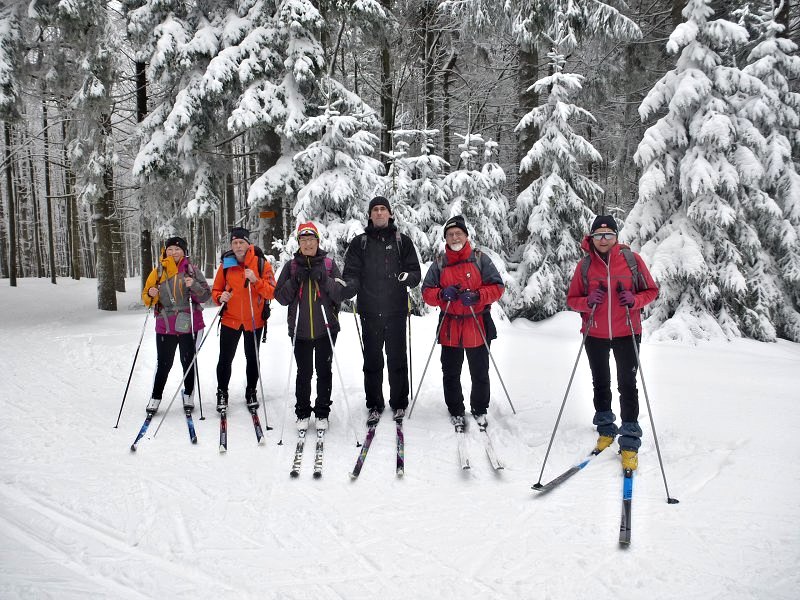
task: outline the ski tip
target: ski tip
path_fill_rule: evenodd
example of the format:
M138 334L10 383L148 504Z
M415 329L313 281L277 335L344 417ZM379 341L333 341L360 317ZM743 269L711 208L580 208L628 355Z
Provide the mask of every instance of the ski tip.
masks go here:
M354 481L358 478L358 474L352 473L353 472L349 473L350 478Z
M225 453L227 450L228 449L224 446L220 446L219 448L219 452L221 453Z
M260 437L262 438L258 439L257 443L262 446L265 445L266 441L265 442L265 437Z
M396 472L396 476L399 478L403 478L404 476L404 472L403 470L399 470Z
M197 444L197 438L195 437L196 438L191 438L191 443L193 444Z
M292 478L296 478L299 477L299 472L297 471L291 471L290 473L290 477Z
M322 473L320 472L314 472L313 474L313 478L315 479L319 479L322 477Z

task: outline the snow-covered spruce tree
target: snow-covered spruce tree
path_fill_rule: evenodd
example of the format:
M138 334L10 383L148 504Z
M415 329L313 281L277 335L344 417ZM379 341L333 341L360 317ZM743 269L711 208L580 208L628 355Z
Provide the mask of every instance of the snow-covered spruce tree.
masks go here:
M540 129L539 139L529 151L520 166L520 171L531 171L537 164L541 175L517 197L514 219L519 229L524 228L527 232L516 274L520 294L512 308L512 315L538 320L549 317L565 309L565 293L577 262L581 256L580 244L593 216L586 203L594 201L604 192L599 186L580 173L582 161L599 161L601 157L590 143L574 131L572 122L581 119L594 121L591 114L570 101L581 89L582 76L564 72L565 58L559 47L565 40L563 30L554 40L554 47L548 54L552 74L537 81L533 87L538 93L549 93L546 103L530 111L517 126L517 131L534 125Z
M756 29L759 36L756 45L750 53L743 71L763 82L769 93L753 95L738 94L735 100L738 115L737 126L753 146L754 157L748 157L748 163L754 166L752 180L744 183L750 202L743 204L749 221L758 232L760 244L748 263L748 305L757 307L745 314L743 325L745 335L759 339L772 339L775 335L800 342L800 207L800 176L791 156L791 138L797 136L800 128L800 96L790 90L789 80L800 77L800 58L796 54L798 45L783 36L784 26L775 21L779 8L769 3L769 7L759 13Z
M390 16L376 0L350 0L324 5L328 11L324 17L310 0L281 0L275 15L275 25L281 45L281 54L285 57L280 78L273 84L257 76L251 83L254 101L240 104L229 124L233 131L265 122L279 135L281 146L281 157L250 186L248 204L255 209L261 206L284 206L292 209L295 216L301 214L325 226L325 214L313 214L314 201L303 209L297 192L313 177L321 177L320 170L314 175L307 170L313 161L293 159L298 153L321 139L323 129L307 125L308 119L320 115L322 110L335 104L334 112L359 122L360 132L356 136L358 143L365 143L366 131L379 131L380 123L373 110L356 94L348 90L331 75L333 65L326 65L321 37L333 27L334 19L338 19L338 30L335 34L336 48L340 47L346 26L355 31L380 29L380 23L389 22ZM337 247L343 242L341 224L350 220L342 211L331 241ZM374 190L368 190L359 202L365 202ZM284 251L291 251L294 243L290 238ZM348 229L350 238L358 232L353 229Z
M457 133L453 134L463 141L457 146L461 150L460 157L460 169L454 170L445 177L443 183L450 199L450 206L446 218L456 215L463 215L467 223L471 240L475 244L479 245L484 242L476 237L476 222L484 217L481 211L483 198L485 193L482 174L473 168L479 154L478 145L483 145L484 141L480 134L467 133L463 135Z
M21 62L21 39L20 20L21 3L12 2L0 9L0 120L9 121L17 114L17 104L19 97L17 68Z
M367 202L378 185L384 167L381 162L372 157L379 140L370 130L376 127L376 118L372 112L364 114L340 114L339 110L345 103L340 98L325 106L321 115L308 118L299 130L301 134L318 139L296 155L294 160L302 171L310 173L310 180L297 192L297 200L293 212L298 222L313 220L320 225L321 245L337 259L342 260L348 241L362 230L366 217ZM332 98L339 96L343 89L330 79L325 84Z
M690 0L683 11L686 21L675 29L667 45L668 52L680 53L675 69L667 73L652 89L638 110L643 120L666 109L666 114L647 130L634 158L643 169L638 200L627 220L622 237L640 249L661 289L644 327L658 339L691 340L752 335L760 339L775 339L770 306L775 304L775 268L765 252L757 221L774 219L774 209L759 187L764 171L756 153L763 138L748 119L737 114L737 105L742 99L769 96L770 92L760 80L732 66L731 53L748 39L745 28L723 19L709 20L713 13L708 0Z
M484 190L485 190L480 209L482 217L478 219L475 225L476 239L480 240L481 246L491 250L501 256L506 257L512 234L509 224L509 202L503 192L503 187L506 181L506 175L503 169L496 161L498 150L498 144L491 140L487 140L484 145L484 162L481 172Z

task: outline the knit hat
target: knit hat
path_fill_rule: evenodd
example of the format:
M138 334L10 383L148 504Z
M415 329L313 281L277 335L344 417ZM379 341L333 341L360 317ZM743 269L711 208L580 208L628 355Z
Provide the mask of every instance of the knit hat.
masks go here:
M443 237L446 237L446 233L449 228L456 227L460 228L464 233L468 235L467 226L463 215L457 215L450 218L445 224L443 228Z
M590 233L594 233L598 229L602 227L612 229L614 233L618 233L618 227L616 222L613 216L607 215L598 215L594 220L592 224L590 229Z
M234 239L241 239L245 241L250 245L250 234L249 230L243 227L235 227L231 229L230 235L230 239L231 243Z
M369 202L368 215L372 210L376 206L381 205L385 207L391 214L392 210L388 199L382 196L376 196Z
M299 224L297 230L296 235L298 239L303 236L313 235L316 239L320 238L318 230L316 226L312 222L308 222Z
M167 248L171 246L177 246L182 249L184 255L188 255L188 246L187 241L183 238L178 236L174 236L167 239L164 247Z

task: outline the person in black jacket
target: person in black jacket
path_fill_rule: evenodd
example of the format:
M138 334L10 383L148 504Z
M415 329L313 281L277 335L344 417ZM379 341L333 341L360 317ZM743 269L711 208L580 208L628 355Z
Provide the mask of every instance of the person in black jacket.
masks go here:
M307 430L312 409L310 401L311 393L311 380L316 363L317 381L317 395L313 410L316 419L315 424L317 430L327 429L331 403L333 349L330 342L335 343L340 328L338 320L338 305L342 301L345 287L336 264L325 252L319 249L319 233L315 225L310 222L298 225L297 236L300 247L294 258L283 267L275 289L275 298L280 304L289 306L288 315L289 335L294 339L294 353L297 365L295 410L298 430ZM326 317L330 327L330 341L325 326Z
M395 419L402 419L408 404L409 387L406 351L406 318L409 308L408 289L420 285L421 273L417 252L410 238L396 230L389 201L381 196L377 196L369 203L369 222L364 233L357 236L350 242L345 256L344 279L347 284L346 298L356 296L363 331L364 359L364 383L367 408L369 412L368 425L376 423L385 407L383 391L384 347L385 346L390 392L389 406L393 409Z

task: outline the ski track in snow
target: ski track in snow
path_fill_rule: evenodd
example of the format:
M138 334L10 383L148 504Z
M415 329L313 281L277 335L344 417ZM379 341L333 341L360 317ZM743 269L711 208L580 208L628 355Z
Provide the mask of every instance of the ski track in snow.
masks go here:
M313 444L307 443L299 479L288 477L294 452L293 399L284 398L290 349L283 308L275 307L261 361L270 425L266 446L258 446L243 400L244 361L241 350L234 364L229 415L229 452L218 454L218 420L213 398L218 340L213 331L199 357L205 421L194 411L199 444L191 446L177 401L154 439L160 411L135 454L127 450L143 420L156 360L151 314L118 430L113 428L145 314L137 305L137 281L130 279L118 313L97 312L94 280L50 282L22 279L17 289L1 288L3 344L0 348L0 445L0 598L244 598L336 600L582 598L795 599L800 588L800 472L792 466L799 430L800 344L744 341L689 346L643 344L642 360L671 494L682 502L669 506L640 385L641 423L645 433L634 489L632 546L624 551L617 546L622 480L618 457L609 449L564 485L543 496L533 492L580 339L577 315L564 313L542 323L499 321L499 339L491 347L518 412L513 415L492 366L493 390L489 432L505 470L493 471L474 422L466 430L471 470L458 469L455 436L442 401L438 352L434 352L412 419L405 420L406 477L395 478L395 430L385 414L359 479L348 478L365 432L358 342L351 316L344 314L337 352L348 393L349 414L335 376L331 430L326 436L323 478L313 480ZM583 356L542 478L545 483L585 455L594 442L589 371ZM413 319L414 375L420 377L436 324L434 315ZM177 359L162 401L162 412L180 382ZM284 410L287 420L283 446L277 446Z

